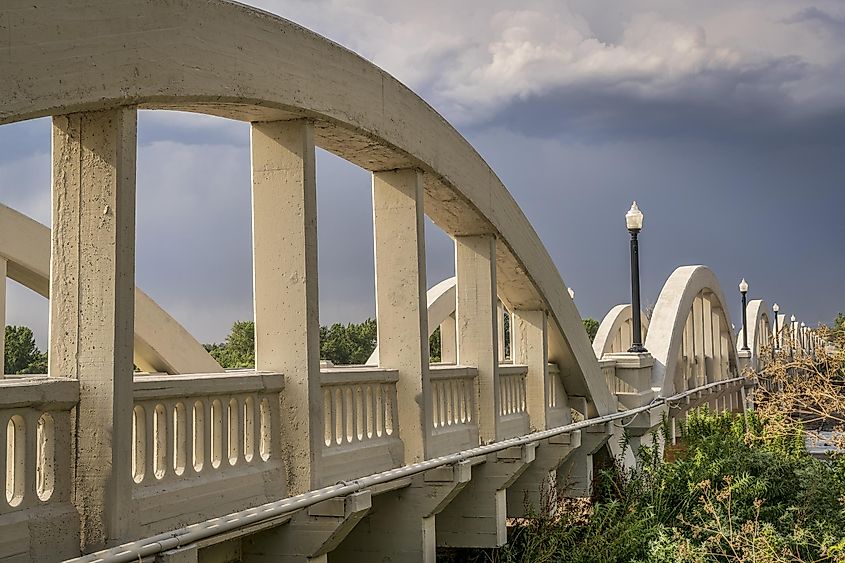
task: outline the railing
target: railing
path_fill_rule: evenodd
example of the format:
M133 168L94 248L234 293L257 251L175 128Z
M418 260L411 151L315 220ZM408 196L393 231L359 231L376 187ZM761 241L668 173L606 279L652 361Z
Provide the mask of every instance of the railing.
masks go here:
M476 387L477 369L470 367L447 365L431 365L430 370L432 426L429 430L427 438L430 456L438 456L478 445L478 430L476 418Z
M547 396L546 427L552 428L570 423L572 419L569 405L561 378L561 371L556 363L548 363Z
M345 366L321 369L324 446L319 477L319 482L325 484L403 465L404 448L398 434L397 387L398 371L368 366Z
M509 438L527 433L529 429L529 422L527 408L526 378L528 371L527 365L499 365L499 434L500 438Z
M282 375L242 371L217 374L185 375L135 375L131 465L138 521L141 526L151 530L162 530L190 514L192 518L201 513L212 515L232 510L233 505L247 506L263 499L278 498L284 494L285 486L280 443L280 395L284 384Z
M0 466L5 483L4 494L0 501L0 559L19 557L23 560L45 549L52 554L71 553L78 548L79 517L71 502L71 444L70 415L79 398L79 386L76 380L40 377L0 379ZM56 531L52 545L32 548L16 529L27 521L38 521L40 525L53 526Z

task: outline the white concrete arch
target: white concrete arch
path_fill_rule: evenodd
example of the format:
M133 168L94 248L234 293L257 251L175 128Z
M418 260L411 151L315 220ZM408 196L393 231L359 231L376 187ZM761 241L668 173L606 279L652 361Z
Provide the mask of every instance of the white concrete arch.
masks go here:
M738 364L729 314L724 304L725 300L717 279L711 270L704 266L683 266L675 270L662 288L651 319L651 326L645 345L654 357L655 362L652 379L652 386L660 391L661 395L667 396L693 386L735 376Z
M223 372L222 368L182 326L140 289L135 290L135 322L134 363L143 371L177 374ZM6 259L8 277L49 299L50 228L0 203L0 258Z
M768 307L765 301L760 299L748 301L746 312L746 316L749 328L748 335L748 345L752 353L751 360L751 366L755 371L759 369L765 358L761 357L763 349L772 344L772 328L769 321ZM737 338L737 350L741 349L743 345L743 333L744 329L740 329Z
M593 341L593 349L597 359L609 353L626 352L630 347L633 341L632 330L633 317L631 304L621 304L612 308L603 319ZM649 320L644 313L641 313L642 330L643 340L647 337L648 332Z
M417 169L423 172L426 215L451 236L494 235L498 292L509 308L549 311L549 359L566 371L568 393L590 397L598 413L612 412L616 403L608 391L567 287L537 234L498 177L465 139L424 101L385 72L354 53L298 25L257 9L222 0L147 3L142 10L132 3L98 3L51 0L13 10L15 33L9 36L0 66L0 124L48 115L107 109L120 106L186 110L257 122L305 118L313 121L315 144L369 170Z

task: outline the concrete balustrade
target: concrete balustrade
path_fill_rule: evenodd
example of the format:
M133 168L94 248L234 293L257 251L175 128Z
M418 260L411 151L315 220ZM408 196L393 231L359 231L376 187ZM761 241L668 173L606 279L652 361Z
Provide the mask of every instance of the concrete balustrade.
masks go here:
M71 556L78 552L79 516L71 502L73 490L71 479L72 464L71 413L79 401L79 384L72 380L54 380L39 378L9 378L0 382L0 477L4 482L3 495L0 499L0 559L49 559L58 556ZM54 539L47 543L36 540L47 535Z
M399 370L366 367L340 367L323 369L321 373L321 392L324 423L322 437L322 464L318 478L319 487L346 480L401 466L404 459L404 441L400 438L398 389Z
M478 438L477 411L476 398L477 394L476 387L477 369L468 367L436 365L430 368L430 377L432 389L431 400L432 422L427 439L427 447L432 457L473 447L479 443Z
M282 460L280 401L285 379L279 374L244 372L175 376L163 374L136 375L133 390L131 475L134 485L132 491L132 517L135 524L147 533L157 533L171 528L181 522L223 515L236 506L245 507L284 496L287 485Z
M498 369L499 373L499 404L498 413L499 419L498 423L500 439L504 439L525 434L529 431L529 419L527 405L527 398L526 379L528 375L528 367L523 365L500 365Z

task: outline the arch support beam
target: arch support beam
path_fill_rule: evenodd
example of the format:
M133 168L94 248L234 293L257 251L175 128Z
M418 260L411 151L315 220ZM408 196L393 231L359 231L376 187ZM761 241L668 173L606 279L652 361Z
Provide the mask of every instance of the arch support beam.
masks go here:
M429 356L426 282L423 192L421 172L414 169L374 172L372 189L375 262L376 314L380 366L398 370L397 394L400 437L404 443L405 463L419 462L425 458L425 429L431 428L430 415Z
M254 307L257 370L284 373L286 380L285 391L282 395L282 420L283 458L286 464L289 495L303 493L317 486L322 448L322 398L320 386L319 347L319 311L317 245L317 214L314 135L312 124L306 120L253 123L251 133Z
M546 430L546 423L548 402L547 393L549 386L548 349L548 324L545 310L531 310L517 309L513 312L511 323L511 332L513 336L511 354L515 364L525 364L528 368L528 373L526 379L526 399L531 428L535 430Z
M456 296L457 356L458 364L477 368L478 399L476 403L480 443L490 443L498 438L499 387L498 382L498 332L496 268L496 240L494 235L456 236Z
M6 314L7 268L7 260L0 255L0 328L2 328L2 334L0 338L0 379L4 379L5 370L4 357L5 351L5 336Z
M128 527L131 498L130 458L132 403L135 269L136 109L122 109L57 116L53 120L53 146L52 225L49 376L79 379L81 397L77 408L74 500L81 517L81 548L86 553L121 540Z

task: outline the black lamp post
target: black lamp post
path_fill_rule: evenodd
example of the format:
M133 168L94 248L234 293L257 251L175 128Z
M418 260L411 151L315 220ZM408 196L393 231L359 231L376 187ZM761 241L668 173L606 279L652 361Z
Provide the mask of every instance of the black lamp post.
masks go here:
M747 332L747 300L748 284L743 277L739 285L739 289L741 294L742 310L743 345L742 350L746 351L749 350Z
M779 306L776 302L772 308L774 315L774 339L773 352L780 349L780 338L778 326L778 320Z
M632 345L627 352L640 353L648 352L642 342L640 295L639 264L638 249L638 234L642 228L643 224L643 215L637 206L636 202L633 202L631 209L626 214L626 224L631 237L630 245L631 263L632 305L632 315L633 319L632 336Z
M795 353L797 346L797 324L795 316L791 314L790 321L791 344L790 347L790 358L794 358L796 354Z

